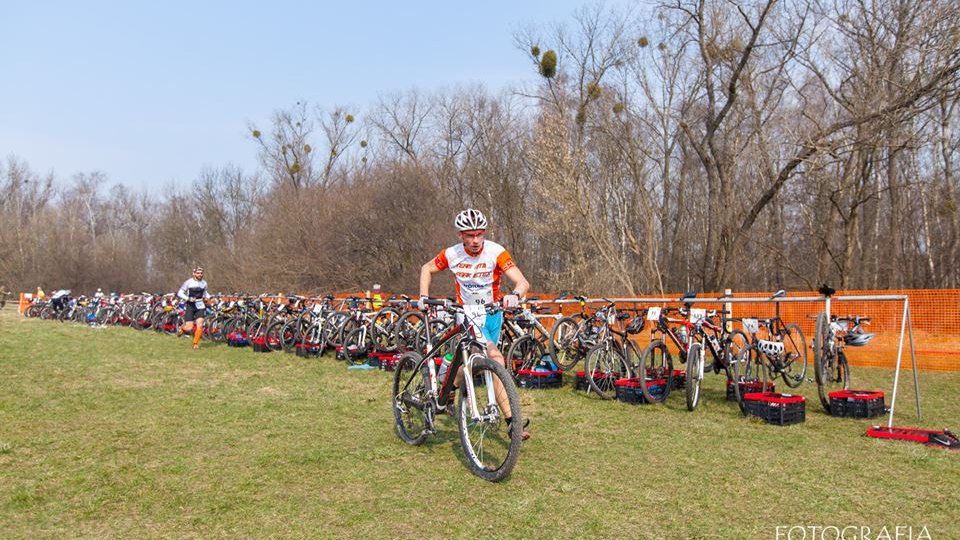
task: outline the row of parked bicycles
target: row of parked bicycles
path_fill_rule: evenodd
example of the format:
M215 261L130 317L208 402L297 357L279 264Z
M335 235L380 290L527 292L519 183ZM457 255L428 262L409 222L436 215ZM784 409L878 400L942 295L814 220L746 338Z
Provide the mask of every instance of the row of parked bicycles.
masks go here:
M585 381L596 395L609 399L614 398L616 381L624 377L636 377L645 402L663 403L674 388L683 388L687 408L694 411L700 403L702 382L707 373L724 374L729 387L744 413L743 393L771 388L778 377L790 388L796 388L808 380L809 352L806 337L798 324L786 322L781 316L779 299L786 297L781 290L771 297L777 311L773 317L733 317L722 311L695 308L696 296L691 293L680 299L681 307L620 308L612 301L592 312L587 311L585 299L580 299L580 313L560 318L553 326L548 343L550 354L560 368L572 369L583 361ZM829 411L829 392L849 388L852 374L845 350L849 346L865 346L874 336L863 328L870 323L870 317L829 315L827 311L815 315L815 333L812 341L813 373L821 404ZM649 331L649 342L642 350L632 336ZM820 291L828 297L836 291L825 288Z
M391 390L395 428L402 441L417 446L436 430L438 415L447 414L455 417L469 470L489 482L507 478L518 459L522 438L523 417L516 382L527 374L546 371L563 381L563 371L574 371L589 395L613 400L619 382L636 382L646 403L663 403L675 388L682 389L688 410L698 409L703 379L708 373L723 374L743 413L745 392L769 389L776 377L793 389L808 380L808 342L799 325L781 318L779 300L785 297L782 290L770 298L777 308L774 317L731 317L728 312L698 308L696 295L690 292L672 306L641 306L636 303L576 297L543 303L534 298L519 307L506 309L499 348L505 352L505 367L489 359L464 322L467 310L450 300L427 300L424 310L405 295L384 300L361 297L236 295L214 297L208 302L204 330L207 339L234 345L252 343L264 350L297 350L307 356L320 356L333 348L339 358L353 364L366 363L368 356L391 359L394 373ZM175 295L139 294L72 298L60 290L50 301L37 301L26 310L26 316L99 325L117 325L174 334L183 323L184 305ZM851 377L845 347L866 345L874 335L863 331L870 317L829 315L829 299L834 291L825 287L826 311L817 314L812 345L814 378L822 405L830 411L829 392L849 388ZM462 368L465 375L457 392L452 375ZM649 339L640 347L640 336L646 332Z
M829 410L829 392L849 388L851 372L845 348L866 345L875 334L864 331L870 317L828 315L828 310L815 316L815 334L809 344L799 324L782 319L778 300L786 297L782 290L771 297L776 309L774 317L732 317L723 311L696 308L696 294L690 293L679 299L679 307L642 306L577 296L566 299L577 307L572 311L556 303L533 299L519 307L506 310L500 345L514 378L524 370L557 368L569 372L580 366L587 391L604 399L614 399L617 380L636 378L645 401L658 404L668 399L673 389L682 389L688 410L696 410L700 402L702 381L708 373L724 374L738 403L743 403L742 392L768 388L777 377L792 389L809 380L816 383L821 403ZM369 353L427 352L456 327L456 311L452 302L435 303L423 311L406 295L377 301L365 297L236 295L214 297L208 305L204 337L219 343L232 338L261 343L268 349L292 351L299 346L318 356L329 350L337 350L340 358L355 364L366 363ZM142 294L97 297L62 298L33 304L26 312L27 316L175 333L182 322L183 309L175 295ZM642 348L638 337L645 331L650 336ZM812 350L813 379L807 378ZM452 353L457 343L450 343L442 353ZM826 287L820 291L828 298L835 292Z

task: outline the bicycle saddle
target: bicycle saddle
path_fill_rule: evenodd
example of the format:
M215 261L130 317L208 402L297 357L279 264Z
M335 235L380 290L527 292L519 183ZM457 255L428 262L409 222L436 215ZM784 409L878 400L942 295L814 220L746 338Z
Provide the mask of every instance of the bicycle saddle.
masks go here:
M819 287L818 292L823 295L828 296L830 296L836 293L836 289L833 288L825 284L824 284Z
M771 301L773 299L781 298L786 296L785 290L781 289L780 289L770 297Z

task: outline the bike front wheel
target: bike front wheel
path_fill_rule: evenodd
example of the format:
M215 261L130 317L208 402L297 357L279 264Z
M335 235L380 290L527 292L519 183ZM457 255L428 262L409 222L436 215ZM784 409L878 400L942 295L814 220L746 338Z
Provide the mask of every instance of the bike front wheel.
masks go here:
M461 440L468 466L472 473L488 481L495 482L505 479L512 471L518 460L522 441L523 421L519 394L512 377L504 367L490 358L475 356L472 366L472 375L475 382L473 397L469 395L466 383L460 390L456 416ZM512 419L508 425L507 418Z
M701 393L701 382L703 378L704 366L704 353L702 344L696 342L691 344L687 352L687 364L685 385L686 403L689 411L695 410L698 406Z

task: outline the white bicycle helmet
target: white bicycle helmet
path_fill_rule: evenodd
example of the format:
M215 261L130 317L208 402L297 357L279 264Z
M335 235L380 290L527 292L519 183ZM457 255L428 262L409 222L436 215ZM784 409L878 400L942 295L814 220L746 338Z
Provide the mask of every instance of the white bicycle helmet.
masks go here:
M483 213L478 210L472 209L466 209L457 215L454 222L456 228L460 231L482 230L488 228L488 223Z
M769 357L778 359L782 357L785 349L784 344L781 342L763 340L759 340L757 347L759 351Z
M850 333L844 336L843 339L846 345L857 347L865 346L875 335L874 333L858 332L856 333Z

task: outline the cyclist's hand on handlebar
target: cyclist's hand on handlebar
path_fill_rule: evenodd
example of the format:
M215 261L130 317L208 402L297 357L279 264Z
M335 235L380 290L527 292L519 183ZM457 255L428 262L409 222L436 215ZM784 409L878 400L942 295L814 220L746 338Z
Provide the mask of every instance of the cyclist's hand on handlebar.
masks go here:
M426 296L420 296L420 297L417 303L417 307L424 312L427 308L426 300L430 297Z
M502 299L502 305L505 309L518 307L519 303L519 297L514 294L507 294Z

